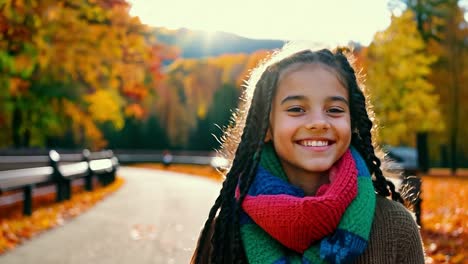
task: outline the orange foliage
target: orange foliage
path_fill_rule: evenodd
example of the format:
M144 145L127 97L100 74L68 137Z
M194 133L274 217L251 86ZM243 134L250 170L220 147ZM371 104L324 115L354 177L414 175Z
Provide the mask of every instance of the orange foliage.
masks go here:
M139 83L134 83L136 84L131 84L124 86L122 90L128 99L129 98L133 99L134 101L138 101L138 102L142 100L148 95L148 91L146 87L143 85Z
M14 77L13 76L10 80L10 82L9 93L13 96L18 96L22 94L26 93L30 85L30 83L20 78Z
M256 67L272 53L272 51L266 50L260 50L251 54L248 59L245 65L243 70L238 76L236 80L236 85L239 87L244 84L244 81L246 81L250 75L251 71Z
M30 100L34 100L35 106L43 109L48 107L54 98L64 98L80 106L80 111L90 116L90 121L96 123L83 128L91 132L83 134L80 130L72 129L80 137L97 136L98 132L89 130L97 130L97 123L110 122L117 128L122 128L126 105L143 102L147 97L152 96L156 85L162 77L162 60L176 57L178 51L161 43L154 37L150 28L140 22L138 18L129 15L130 4L123 0L61 1L52 0L28 1L5 0L0 11L0 60L2 64L0 78L0 94L5 95L1 98L0 105L10 103L14 107L0 109L0 115L11 118L9 114L14 109L26 112L35 110L28 108ZM54 112L47 110L54 117L39 115L39 119L24 120L19 130L24 130L26 125L30 127L36 142L43 142L45 137L49 135L51 130L63 132L68 128L58 129L49 127L49 120L63 119L62 111ZM99 95L94 98L108 99L110 93L115 100L105 100L105 104L98 100L93 100L88 104L90 96ZM93 138L87 138L88 143L100 143L89 147L101 148L104 141L97 141ZM103 113L99 110L106 105L113 113ZM31 87L41 87L36 89L28 89ZM22 102L16 102L19 96ZM132 116L141 117L132 113Z
M438 177L424 177L422 183L422 234L427 253L430 263L468 263L468 209L467 205L468 199L468 178L464 177L455 178L446 176Z
M162 68L162 61L167 60L174 60L178 57L179 57L180 52L179 48L178 48L174 46L170 46L159 44L154 44L151 48L150 55L150 59L149 68L152 73L155 80L159 80L162 78L163 74L162 74L160 69ZM155 38L153 42L157 43Z
M127 106L126 105L125 111L126 115L137 119L141 119L145 116L145 112L141 105L135 103Z
M157 88L157 93L159 97L155 103L155 109L159 119L165 128L173 145L183 145L187 142L190 131L194 129L197 124L198 119L205 119L207 114L213 103L213 95L225 84L230 84L240 88L242 83L248 76L250 70L270 53L265 50L261 50L250 54L227 54L215 57L200 59L179 59L171 64L168 69L166 78L163 79Z
M104 138L102 133L93 121L92 117L87 113L82 110L79 106L72 102L67 100L62 100L61 102L64 108L64 113L71 121L71 127L74 132L75 137L81 135L85 138L75 138L77 141L85 139L90 141L88 145L93 146L92 149L99 149L105 146L107 143ZM84 133L81 132L84 131Z
M368 47L360 47L360 49L358 50L353 50L353 55L355 59L354 64L356 70L360 75L362 78L363 76L364 80L367 73L367 64L369 63L366 59L368 55Z

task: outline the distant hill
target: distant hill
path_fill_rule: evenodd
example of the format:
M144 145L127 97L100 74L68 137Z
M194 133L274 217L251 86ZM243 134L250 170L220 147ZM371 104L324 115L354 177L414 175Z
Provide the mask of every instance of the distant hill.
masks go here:
M180 56L184 58L199 58L217 56L228 53L251 53L257 50L264 49L274 49L282 47L286 41L280 40L272 40L250 39L229 33L221 32L212 33L196 30L185 29L171 30L164 28L155 28L155 34L157 39L162 42L171 45L179 47L181 52Z

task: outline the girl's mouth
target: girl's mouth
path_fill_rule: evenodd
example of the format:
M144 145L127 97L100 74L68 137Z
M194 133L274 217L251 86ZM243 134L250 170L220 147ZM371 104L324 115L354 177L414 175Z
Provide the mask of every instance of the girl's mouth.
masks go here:
M307 147L325 147L330 145L334 143L333 141L327 140L300 140L296 142L299 143L297 144Z

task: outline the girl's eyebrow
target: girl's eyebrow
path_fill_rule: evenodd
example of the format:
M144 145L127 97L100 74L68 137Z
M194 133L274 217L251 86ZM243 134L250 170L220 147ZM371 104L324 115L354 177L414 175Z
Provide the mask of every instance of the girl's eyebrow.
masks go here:
M300 95L289 95L291 96L287 96L280 102L280 106L281 105L288 101L295 100L307 100L306 96Z
M307 100L307 97L302 95L289 95L291 96L286 96L280 103L280 105L282 105L288 101L297 100ZM347 99L341 96L329 96L331 97L327 98L327 101L340 101L344 103L349 106L349 103Z
M348 107L349 105L349 103L347 99L341 96L332 96L330 97L326 100L333 101L339 101L344 102Z

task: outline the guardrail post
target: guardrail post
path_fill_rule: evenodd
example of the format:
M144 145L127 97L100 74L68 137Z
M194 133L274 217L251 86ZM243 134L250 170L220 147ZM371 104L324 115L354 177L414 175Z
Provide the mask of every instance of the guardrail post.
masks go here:
M87 176L85 176L85 189L88 191L92 191L93 189L93 182L92 184L93 177L93 173L90 167L90 152L88 149L84 149L82 153L83 161L86 161L88 165L88 169Z
M115 165L112 163L112 168L109 176L109 180L108 184L112 183L116 180L115 179L117 167L117 165ZM115 156L112 150L109 150L109 159L112 161L112 160Z
M108 172L105 171L100 174L101 185L105 186L109 184L109 172ZM109 158L108 156L109 152L106 150L100 152L101 155L100 158Z
M31 216L32 214L32 192L33 186L31 185L27 185L29 186L24 187L23 192L24 195L23 200L24 198L23 207L23 215Z
M60 156L58 152L54 150L49 151L49 156L50 164L53 169L53 177L57 184L56 185L57 190L56 193L56 201L59 202L65 200L66 196L66 184L60 172L58 167L58 163L60 160Z

